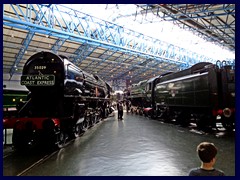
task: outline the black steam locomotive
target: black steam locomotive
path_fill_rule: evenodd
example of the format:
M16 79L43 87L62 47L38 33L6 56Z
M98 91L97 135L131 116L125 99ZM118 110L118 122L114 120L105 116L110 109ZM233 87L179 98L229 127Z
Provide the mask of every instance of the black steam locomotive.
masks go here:
M99 77L83 71L73 64L64 56L59 56L50 52L39 52L29 58L23 68L21 79L21 85L25 85L30 92L25 103L22 103L17 106L18 116L13 118L5 119L8 124L12 124L13 130L13 146L16 148L26 147L27 145L40 142L49 143L49 145L56 145L61 148L70 137L77 137L97 122L106 117L111 109L109 106L111 87Z
M199 129L203 129L216 126L216 122L220 121L226 129L231 130L235 128L235 71L233 67L228 65L224 62L217 61L216 65L206 62L202 62L195 65L188 69L174 73L170 72L150 79L146 81L142 81L145 87L142 87L142 83L133 87L133 93L129 97L132 102L138 101L137 105L143 114L151 116L153 118L160 118L166 121L174 119L180 124L186 127L190 122L195 121ZM138 87L142 93L141 95L134 93Z

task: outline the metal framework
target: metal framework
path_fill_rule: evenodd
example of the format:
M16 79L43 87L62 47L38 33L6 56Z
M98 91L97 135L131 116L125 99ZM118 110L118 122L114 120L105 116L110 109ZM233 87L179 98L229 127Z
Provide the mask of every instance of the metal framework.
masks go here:
M80 64L99 48L106 49L97 60L93 59L89 66L97 68L103 63L108 62L112 72L118 66L128 67L111 76L109 75L109 71L104 71L104 68L98 69L98 73L105 79L111 81L119 79L135 79L135 81L142 80L137 78L140 74L148 74L160 72L174 71L187 68L199 62L206 61L215 63L218 59L213 59L186 49L162 41L122 27L110 22L105 21L73 9L68 8L61 5L51 4L47 5L39 4L30 4L24 5L14 4L4 5L3 12L3 25L27 31L28 32L20 50L10 70L10 79L16 71L15 67L19 64L33 37L36 33L57 38L57 41L49 49L56 53L66 41L75 42L80 44L76 51L72 53L69 57L72 62L76 64ZM235 21L225 25L219 20L213 18L208 21L218 21L219 25L212 27L211 31L219 30L218 34L223 36L219 39L219 36L213 39L224 40L232 49L235 41L233 37L222 33L228 30L234 34L235 26ZM165 13L163 17L166 20L179 20L175 22L181 26L187 26L181 21L199 18L196 12L192 13L188 12L188 16L183 16L173 11L170 13ZM162 5L155 6L145 5L146 13L150 10L156 13L162 8L169 8ZM225 15L233 16L234 11L232 6L222 6L222 9L226 12ZM206 16L211 13L211 9L203 7L201 10L199 6L192 8L196 8ZM173 4L171 8L180 8L180 14L188 11ZM208 32L205 27L198 31L199 33ZM117 53L120 54L118 58L113 55ZM227 62L233 64L234 60ZM114 58L114 61L110 60Z
M175 24L182 28L186 30L190 30L195 33L199 36L206 39L208 41L213 42L221 46L227 46L231 50L235 52L235 4L151 4L147 5L139 5L144 11L140 13L152 13L165 20L166 21L171 21Z

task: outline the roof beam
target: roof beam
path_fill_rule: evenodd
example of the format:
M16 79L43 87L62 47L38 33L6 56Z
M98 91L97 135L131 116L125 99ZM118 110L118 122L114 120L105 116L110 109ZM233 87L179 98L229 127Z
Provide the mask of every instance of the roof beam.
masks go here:
M180 60L171 59L164 57L159 57L157 49L162 49L162 43L165 47L169 46L173 46L171 44L152 38L128 29L125 29L115 24L105 21L96 18L74 10L67 8L60 10L60 6L56 5L51 5L51 10L55 12L50 14L43 13L45 11L40 9L44 6L39 5L31 7L36 9L31 13L35 13L39 12L41 17L43 15L44 23L42 20L40 24L35 24L31 21L23 19L17 16L13 17L9 17L4 11L3 20L4 25L10 26L22 29L31 30L34 32L36 32L53 36L60 38L71 40L83 43L87 43L92 45L106 47L110 49L118 49L119 51L128 52L132 54L138 54L141 56L152 56L156 58L168 62L177 63L187 63ZM183 50L188 51L188 55L189 54L195 53L190 51L176 46L175 49ZM194 59L195 63L201 61L201 59ZM71 22L71 27L69 24L67 16ZM77 31L77 27L81 27L81 29ZM155 42L154 44L150 44L147 42ZM23 8L22 12L24 12L24 7L20 7ZM104 38L100 38L100 36L104 36ZM209 61L213 61L210 58ZM55 22L55 24L51 23Z

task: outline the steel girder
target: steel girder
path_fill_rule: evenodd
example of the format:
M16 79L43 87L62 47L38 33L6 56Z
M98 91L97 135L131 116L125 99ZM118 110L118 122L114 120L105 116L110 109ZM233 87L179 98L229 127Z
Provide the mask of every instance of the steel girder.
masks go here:
M39 33L55 37L66 40L73 41L89 45L89 47L93 47L86 55L79 53L81 47L80 45L79 50L74 53L75 57L73 57L75 63L79 63L78 60L82 61L97 47L102 47L114 51L119 51L125 54L132 55L136 55L146 59L152 59L158 62L163 62L176 64L178 66L188 67L201 61L216 62L217 60L201 55L191 51L159 40L128 29L126 29L113 23L108 22L80 12L60 5L53 5L49 6L36 4L25 5L9 4L10 13L8 15L8 11L4 11L3 16L3 24L12 27L27 30L32 33ZM61 47L63 41L58 41L61 43L52 47L53 52ZM26 38L24 46L27 47L31 40L31 38ZM21 55L19 55L18 62L21 62ZM120 73L117 78L122 78ZM35 19L37 19L37 24L35 20ZM134 68L134 64L131 68Z
M64 43L66 40L67 39L63 39L59 38L52 47L51 50L52 51L55 53L59 52L58 51Z
M18 64L19 64L22 59L23 56L26 52L29 45L34 35L34 32L30 31L27 35L23 43L23 47L21 48L20 49L16 57L14 64L11 68L9 73L10 75L10 77L9 79L10 81L13 75L17 69Z
M230 51L235 51L235 4L159 4L157 5L145 5L149 7L142 6L143 9L146 9L152 13L167 21L172 21L181 28L195 32L198 32L198 36L200 36L208 41L212 41L220 46L224 43L224 46L229 48Z
M27 52L28 47L35 33L35 32L30 30L27 35L23 42L23 46L20 49L16 57L14 64L11 68L9 73L10 75L10 79L9 79L10 81L13 75L17 69L18 64L19 64L22 59L23 55ZM38 15L32 17L32 15L31 13L30 15L28 10L26 13L26 16L23 18L27 21L32 18L35 20L32 22L36 23L40 22L44 16L43 17L44 12L43 11L42 16L38 16ZM12 9L16 14L18 11L19 10L22 14L23 12L22 10L17 4L16 7L12 6L13 9ZM28 5L27 5L26 9L31 9L32 7ZM17 13L18 18L20 18L20 15L19 17Z
M113 57L111 56L117 52L116 50L112 52L111 52L107 50L98 58L102 59L102 61L99 61L96 65L96 67L100 65L104 62L111 57ZM101 70L100 68L99 71L103 70L104 66Z
M74 53L73 57L70 57L68 58L73 60L71 61L75 64L80 64L85 58L89 52L88 53L88 49L90 49L90 45L86 44L88 43L83 43L83 44L78 47L78 48Z

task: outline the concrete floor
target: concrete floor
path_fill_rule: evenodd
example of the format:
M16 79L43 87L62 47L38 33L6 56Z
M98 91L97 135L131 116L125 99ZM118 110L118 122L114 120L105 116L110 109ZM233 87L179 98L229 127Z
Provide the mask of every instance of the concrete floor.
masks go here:
M216 136L216 134L202 134L191 131L187 128L183 128L172 124L165 124L160 121L152 120L145 117L124 112L123 121L117 119L117 113L90 129L82 136L76 139L67 146L51 156L50 158L23 174L25 176L187 176L190 169L200 165L196 152L196 146L203 141L211 141L217 146L219 151L217 157L217 161L215 167L224 171L227 176L235 176L235 139L234 135L228 135Z

